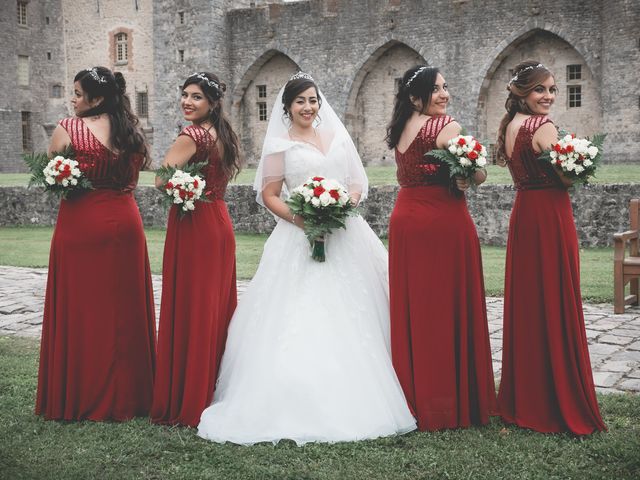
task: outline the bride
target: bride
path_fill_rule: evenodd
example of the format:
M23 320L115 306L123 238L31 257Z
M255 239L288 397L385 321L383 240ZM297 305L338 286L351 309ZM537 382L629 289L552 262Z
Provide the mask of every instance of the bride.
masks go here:
M290 190L316 175L337 180L346 186L353 201L363 202L367 195L368 181L356 149L344 126L308 74L300 72L291 78L279 94L272 112L254 185L258 201L280 219L267 241L257 272L242 298L231 322L213 404L202 413L197 435L209 440L249 445L260 442L290 439L297 443L351 441L405 433L416 428L392 365L390 356L387 251L362 217L348 217L346 228L335 231L326 238L326 262L320 263L311 259L309 243L303 231L304 219L293 215L283 200Z

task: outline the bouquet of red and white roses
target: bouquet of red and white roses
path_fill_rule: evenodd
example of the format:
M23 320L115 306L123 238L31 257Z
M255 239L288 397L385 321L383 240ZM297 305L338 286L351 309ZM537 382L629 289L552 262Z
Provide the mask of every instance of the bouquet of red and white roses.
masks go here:
M175 204L180 206L179 212L181 217L187 213L195 210L197 201L207 201L205 192L206 182L200 173L201 169L207 165L207 162L188 164L180 169L173 167L160 167L155 174L166 182L162 189L166 193L163 197L163 202L168 208Z
M602 144L607 134L600 134L594 135L592 139L586 138L578 138L573 134L564 134L552 147L551 149L543 152L539 159L548 162L562 170L563 175L571 179L577 183L588 183L589 178L595 175L596 170L601 158Z
M293 214L301 216L305 222L304 231L312 247L312 258L317 261L325 262L324 236L336 228L346 228L345 217L358 214L356 207L345 188L336 180L328 179L318 176L309 178L304 184L293 189L290 197L286 202Z
M62 198L66 198L71 193L77 191L92 189L91 182L88 180L79 167L79 163L74 159L75 155L71 146L69 146L62 152L58 153L54 153L53 158L49 159L47 153L35 153L24 155L24 160L32 174L28 186L44 186L45 190L49 193Z
M429 151L425 155L434 157L441 161L449 166L451 177L458 176L465 178L472 178L475 172L483 168L487 165L487 150L479 141L472 136L466 135L459 135L448 141L447 149L437 149Z

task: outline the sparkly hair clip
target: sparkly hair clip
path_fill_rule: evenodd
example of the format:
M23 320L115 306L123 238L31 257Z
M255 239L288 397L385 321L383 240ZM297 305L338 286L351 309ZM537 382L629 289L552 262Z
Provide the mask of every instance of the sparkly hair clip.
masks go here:
M220 95L222 92L220 88L220 86L217 82L213 80L208 78L204 73L198 72L196 72L192 74L189 78L195 77L205 82L208 86L217 90Z
M100 76L97 71L97 70L94 66L93 68L89 68L85 69L86 73L87 71L91 77L97 82L101 84L107 82L107 81L104 76Z
M538 64L525 67L515 74L513 78L508 82L508 85L510 85L517 81L519 79L519 75L520 75L526 71L531 70L537 68L546 68L543 64L539 63Z
M412 82L421 72L425 71L428 67L427 66L423 66L419 68L414 72L414 73L408 80L405 84L405 87L409 87Z
M315 82L315 81L311 75L303 72L302 71L298 71L298 72L291 76L289 80L290 81L298 79L306 79Z

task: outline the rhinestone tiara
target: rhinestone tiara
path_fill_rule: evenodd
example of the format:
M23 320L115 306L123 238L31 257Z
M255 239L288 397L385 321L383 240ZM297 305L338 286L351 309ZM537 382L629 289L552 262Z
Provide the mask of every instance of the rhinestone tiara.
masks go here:
M91 77L97 82L101 84L107 82L107 81L105 77L98 74L96 67L91 67L93 68L86 68L85 71L88 72Z
M208 86L214 88L220 93L221 93L220 86L217 82L213 80L208 78L204 73L200 72L195 72L189 76L189 78L196 77L201 80L205 82Z
M311 75L303 72L302 71L298 71L298 72L291 76L289 80L290 81L298 79L306 79L315 82L315 81Z
M518 80L519 76L520 75L526 71L531 70L537 68L546 68L543 64L539 63L538 64L525 67L516 73L513 78L512 77L508 84L510 85Z
M414 73L408 80L405 84L405 87L409 87L412 82L421 72L425 71L428 67L427 66L423 66L419 68L414 72Z

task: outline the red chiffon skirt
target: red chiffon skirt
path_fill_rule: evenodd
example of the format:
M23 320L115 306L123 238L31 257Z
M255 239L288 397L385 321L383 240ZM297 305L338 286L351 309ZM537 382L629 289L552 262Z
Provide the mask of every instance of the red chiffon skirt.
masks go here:
M158 343L158 363L151 416L153 422L164 424L180 424L194 427L198 425L202 411L212 403L216 379L226 340L228 326L237 303L235 260L235 239L232 224L223 200L215 200L210 203L198 203L196 210L180 218L176 206L170 210L163 260L163 282Z
M456 197L443 186L401 188L391 218L389 232L391 335L393 363L408 402L421 431L460 427L488 423L490 415L495 414L496 402L486 311L481 255L477 234L463 197Z
M51 245L41 344L36 413L48 419L79 420L126 420L136 416L147 416L151 405L155 356L155 322L152 285L145 238L138 207L131 193L100 189L89 192L71 200L62 200Z
M498 398L501 414L505 421L542 432L572 432L576 434L587 434L606 428L600 415L592 376L581 302L578 243L568 192L560 189L518 191L511 216L506 261L502 376Z

